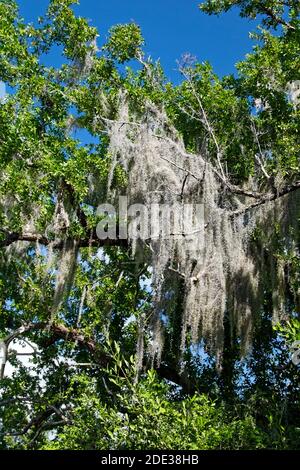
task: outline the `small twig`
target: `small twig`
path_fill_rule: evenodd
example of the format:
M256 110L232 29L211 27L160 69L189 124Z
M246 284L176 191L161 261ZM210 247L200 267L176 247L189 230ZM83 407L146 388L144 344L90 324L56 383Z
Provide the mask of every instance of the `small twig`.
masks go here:
M193 173L191 172L187 169L179 165L178 165L174 162L161 155L160 154L160 158L166 161L177 168L186 173L186 174L191 176L197 180L201 180L201 175L197 176ZM155 135L155 137L164 139L166 139L160 136L156 135Z
M118 287L124 275L124 271L123 270L120 274L120 275L116 284L116 289Z
M183 182L180 196L181 200L183 199L185 184L186 186L187 179L189 175L187 174L186 174L184 179Z
M82 293L80 302L78 315L76 323L76 325L77 329L80 325L80 323L83 311L84 304L86 296L87 290L87 286L84 286Z

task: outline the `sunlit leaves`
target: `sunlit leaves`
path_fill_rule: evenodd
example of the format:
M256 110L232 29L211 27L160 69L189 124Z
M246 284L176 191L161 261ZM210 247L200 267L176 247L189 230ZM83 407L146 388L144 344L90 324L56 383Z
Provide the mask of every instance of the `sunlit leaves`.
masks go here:
M113 26L110 31L110 35L107 43L105 47L111 57L121 63L126 62L137 57L141 50L141 46L143 45L144 41L141 32L140 27L133 23L132 24L120 25Z

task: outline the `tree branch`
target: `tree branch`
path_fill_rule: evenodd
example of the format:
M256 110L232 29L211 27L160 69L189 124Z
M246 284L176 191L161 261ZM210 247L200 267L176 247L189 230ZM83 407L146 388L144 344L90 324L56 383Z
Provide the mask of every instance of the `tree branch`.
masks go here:
M221 179L225 183L227 179L225 174L221 160L222 158L222 152L212 125L209 120L201 99L195 88L194 84L190 76L185 72L184 67L180 67L180 71L189 83L193 93L197 101L200 108L204 123L205 126L208 132L211 136L217 151L217 162L219 167Z
M264 13L268 16L272 18L275 23L280 24L284 26L288 29L296 31L295 30L297 29L295 27L286 21L282 18L278 16L274 13L272 9L265 6L261 5L261 7Z
M24 325L17 329L5 338L4 341L7 345L14 339L22 335L33 331L42 330L49 330L53 335L44 342L43 346L48 347L60 339L76 343L85 348L94 356L95 364L101 367L107 367L112 361L111 356L101 349L99 343L91 337L85 336L80 330L67 327L61 324L49 324L45 322L41 322L37 323L31 323ZM161 364L156 370L159 376L164 379L171 381L181 386L186 393L190 393L196 389L184 376L180 374L174 369L168 366ZM4 403L0 402L0 406Z
M253 134L257 144L259 152L259 156L258 154L255 154L255 158L259 164L264 175L267 180L270 181L270 177L265 168L263 161L264 158L262 150L260 143L258 133L254 122L252 119L251 124L251 126Z
M0 233L4 234L4 239L0 240L0 248L6 247L16 242L21 241L33 243L39 243L45 246L49 246L51 245L53 249L63 249L64 245L64 239L51 240L44 236L37 233L33 233L29 232L25 233L11 232L0 230ZM91 237L89 237L78 240L78 246L87 248L91 247L103 247L114 246L127 247L129 242L125 239L98 239L95 230Z
M230 216L233 217L247 212L252 209L260 206L268 202L277 200L278 199L286 195L299 189L300 189L300 181L296 181L296 182L289 185L284 188L276 193L270 193L265 196L258 201L244 208L231 212Z

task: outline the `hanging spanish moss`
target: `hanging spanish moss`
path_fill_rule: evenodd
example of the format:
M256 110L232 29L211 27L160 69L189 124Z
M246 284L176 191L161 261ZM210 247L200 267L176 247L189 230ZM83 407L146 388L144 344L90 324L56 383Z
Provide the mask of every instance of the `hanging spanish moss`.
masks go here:
M55 286L53 300L51 310L50 324L54 321L57 314L65 298L67 298L73 283L77 263L78 249L78 241L68 235L71 224L74 219L74 209L71 203L68 193L64 192L64 185L62 184L57 197L52 223L48 226L47 230L52 233L53 239L48 248L48 270L54 265L56 267ZM56 261L54 258L53 247L60 239L64 247L59 252Z
M120 165L127 175L127 193L129 204L138 204L140 215L129 221L128 233L133 255L139 260L143 259L152 266L153 313L151 319L139 322L137 347L138 369L141 369L146 345L153 361L160 362L165 342L165 324L174 320L174 311L179 312L175 304L179 287L183 289L180 338L174 338L183 353L187 347L204 339L208 351L221 363L224 340L224 317L229 318L233 329L240 338L241 349L244 354L251 348L254 321L261 313L267 291L271 292L274 322L286 317L290 313L286 294L292 295L295 304L299 306L299 289L290 283L291 269L287 259L299 255L299 229L300 191L259 201L250 197L251 181L243 194L234 193L220 176L220 171L201 155L188 153L181 138L169 122L166 114L151 103L146 103L144 115L140 116L129 111L128 100L124 94L119 95L118 116L113 120L101 118L110 142L108 152L111 157L111 167L108 179L108 196L115 204L120 190L114 186L115 169ZM60 181L54 202L55 208L52 219L45 232L47 240L46 254L36 242L37 263L46 255L45 277L54 275L52 303L50 307L49 322L54 322L72 287L78 256L79 244L70 233L72 225L77 217L68 188ZM5 248L6 263L13 257L25 257L31 242L24 239ZM39 207L31 207L31 216L23 223L23 234L40 237L35 223L39 218ZM147 209L147 217L151 216L151 224L148 235L140 243L138 231L144 216L142 206ZM90 175L90 203L98 203L97 194L103 194L103 187L97 189L97 179ZM3 203L5 216L9 219L9 212L15 201L8 198ZM282 182L279 177L275 182L276 189L280 194ZM203 209L200 220L194 209L198 206ZM183 208L189 206L189 212L185 213Z
M55 288L51 310L51 314L50 323L53 323L58 312L61 306L63 301L68 295L71 289L73 283L76 267L77 261L78 247L78 243L73 239L69 238L64 241L63 248L60 254L58 261L58 265L56 277Z
M287 280L284 258L276 257L274 226L278 227L278 235L286 250L297 252L295 232L299 233L299 197L296 193L254 205L250 196L232 194L214 167L200 155L187 153L182 140L168 122L166 115L148 102L144 116L138 119L129 112L126 98L120 94L119 113L116 122L107 122L107 129L110 136L110 146L109 151L112 156L112 165L109 180L109 194L112 200L117 196L112 186L114 172L117 165L121 165L128 176L128 196L130 204L144 204L149 210L158 204L168 204L179 218L184 204L202 204L204 208L204 223L197 229L191 222L191 231L186 231L186 226L175 226L168 237L164 229L167 222L163 220L158 233L151 233L144 246L150 248L153 271L152 287L155 309L151 323L151 339L149 348L153 358L160 362L164 340L163 317L170 317L170 308L174 308L172 297L176 289L176 283L184 282L184 307L182 315L181 342L182 352L190 343L196 343L203 337L208 348L220 362L224 338L224 314L228 315L241 340L241 348L244 353L250 349L254 319L261 312L264 296L267 288L273 291L274 320L278 320L286 315L285 298ZM134 234L130 239L134 250L141 250ZM265 271L271 274L271 286L265 286ZM263 244L256 241L258 232ZM182 236L178 238L178 229Z

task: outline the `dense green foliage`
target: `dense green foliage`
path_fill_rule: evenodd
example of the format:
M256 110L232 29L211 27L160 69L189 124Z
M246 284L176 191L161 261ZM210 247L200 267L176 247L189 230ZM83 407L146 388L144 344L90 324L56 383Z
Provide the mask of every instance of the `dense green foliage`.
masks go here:
M15 0L0 0L0 80L5 83L9 92L0 102L0 233L1 266L0 279L0 339L28 341L36 347L30 370L11 347L9 360L14 366L13 374L0 378L0 442L3 449L213 449L300 448L300 390L299 367L291 362L290 345L299 338L299 320L273 328L271 320L272 284L267 291L256 320L253 348L246 358L241 359L240 340L227 324L222 371L215 368L215 358L201 350L185 349L183 372L178 348L179 324L168 325L162 364L155 366L147 356L143 371L137 371L134 358L139 327L154 305L148 285L151 274L146 264L132 261L129 248L122 246L98 247L94 231L97 205L105 200L111 156L108 150L109 140L105 124L117 117L120 88L127 91L131 109L142 116L147 100L165 109L170 120L183 138L188 152L199 152L216 166L220 160L231 185L242 185L256 174L258 192L278 191L299 181L300 106L288 86L300 79L300 29L298 0L240 1L207 0L200 8L210 14L220 13L238 4L242 15L251 18L263 14L262 27L253 36L255 43L253 50L237 67L237 76L217 77L209 63L199 64L193 57L185 56L180 63L182 82L177 86L167 82L159 63L147 62L143 55L143 37L136 24L114 26L102 50L97 48L97 31L84 19L76 16L72 8L74 0L50 0L47 14L35 24L26 25L20 17ZM282 248L283 234L274 226L272 257L283 264L290 280L285 299L286 307L292 318L299 316L300 258ZM60 292L55 281L60 260L56 253L71 240L75 241L73 248L79 260L75 271L69 258L70 277ZM117 166L111 185L121 192L126 186L126 174ZM59 241L53 221L58 207L61 212ZM61 52L62 65L50 65L54 50ZM270 243L257 229L257 245ZM294 240L300 251L300 240L297 232ZM133 69L126 65L131 59L136 63ZM49 253L52 249L54 264L49 263ZM73 217L64 216L64 210Z

